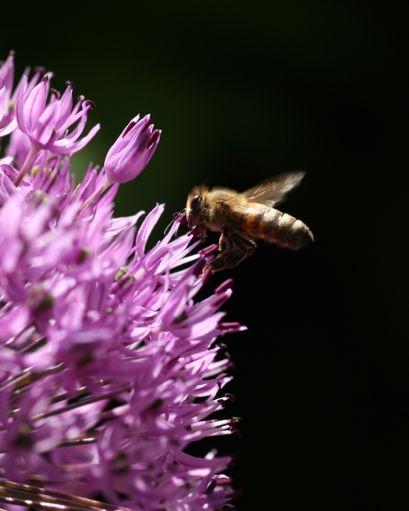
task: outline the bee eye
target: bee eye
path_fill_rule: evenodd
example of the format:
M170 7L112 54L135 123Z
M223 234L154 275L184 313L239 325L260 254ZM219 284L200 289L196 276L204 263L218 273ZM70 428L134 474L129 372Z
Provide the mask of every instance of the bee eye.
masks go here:
M191 205L194 208L198 207L201 203L202 201L202 197L200 195L196 195L192 198Z

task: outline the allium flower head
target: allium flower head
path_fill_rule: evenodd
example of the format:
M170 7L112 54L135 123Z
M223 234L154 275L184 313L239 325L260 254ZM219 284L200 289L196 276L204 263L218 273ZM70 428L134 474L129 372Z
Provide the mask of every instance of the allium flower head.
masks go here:
M124 218L113 218L113 203L119 183L133 178L144 168L158 145L160 130L154 130L149 116L132 120L109 152L102 170L90 165L77 187L71 172L71 154L82 147L97 130L81 138L90 104L82 99L73 105L71 85L61 96L50 92L48 74L38 83L23 80L17 103L18 128L11 137L7 159L0 160L0 362L0 508L14 509L16 505L33 509L172 511L226 510L232 494L229 477L223 474L230 460L212 451L200 458L189 453L191 443L213 436L231 434L237 420L221 416L228 397L219 394L229 381L229 362L217 341L221 335L242 329L237 323L225 323L220 308L231 294L231 280L224 283L203 300L196 297L210 275L206 269L214 248L198 251L198 242L191 233L178 234L181 218L177 216L162 239L147 250L147 241L165 208L158 204L142 220L143 212ZM5 87L10 85L10 69L1 68Z
M57 156L70 156L80 150L93 138L100 128L99 124L95 125L86 135L82 136L87 120L89 110L93 107L93 103L81 96L74 103L73 96L73 86L69 84L62 95L57 91L50 88L51 73L46 73L36 86L33 80L29 81L26 75L23 75L17 95L16 114L18 129L21 134L19 138L13 137L11 141L18 145L10 148L9 153L16 156L21 152L22 146L27 145L27 138L29 143L29 149L16 177L15 184L19 185L38 157L40 151L51 153Z
M46 149L56 154L66 155L75 153L84 147L98 131L100 127L99 123L91 129L88 134L80 138L86 125L88 112L92 106L92 102L80 97L76 103L73 102L73 88L70 83L61 96L57 91L50 91L51 74L46 74L40 82L32 90L28 85L27 77L23 76L21 89L18 95L16 108L18 125L21 131L27 135L34 146L42 149Z

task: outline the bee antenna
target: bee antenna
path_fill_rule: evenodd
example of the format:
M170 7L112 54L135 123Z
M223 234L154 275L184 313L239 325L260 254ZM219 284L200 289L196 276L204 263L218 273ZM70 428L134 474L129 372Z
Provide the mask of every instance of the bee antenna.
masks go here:
M176 222L182 223L183 219L185 219L185 210L186 208L183 209L183 210L179 212L175 212L171 221L167 226L165 229L164 234L166 234L169 230L172 225Z
M166 235L172 225L174 221L174 218L167 226L164 231L165 236Z
M186 216L186 208L185 208L179 212L180 213L175 214L174 221L179 221L181 225L185 225L187 223Z

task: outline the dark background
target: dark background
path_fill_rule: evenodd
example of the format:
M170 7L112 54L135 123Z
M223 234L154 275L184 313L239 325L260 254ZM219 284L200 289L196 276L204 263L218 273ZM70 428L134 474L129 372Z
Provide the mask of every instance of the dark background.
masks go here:
M285 210L303 219L317 236L315 245L297 254L262 245L250 260L228 275L235 278L235 297L227 304L228 316L249 326L248 333L225 338L235 364L235 381L228 390L238 396L229 413L242 417L240 437L218 443L223 451L236 454L233 474L242 496L236 505L244 510L355 509L406 509L409 503L408 482L409 438L409 345L407 337L407 156L407 119L403 113L408 89L402 75L408 61L402 47L406 18L396 3L295 1L253 2L129 2L39 3L2 6L0 54L4 59L9 48L16 50L18 67L41 64L55 72L55 83L60 89L68 78L98 106L91 120L102 122L103 130L76 162L79 172L89 159L102 163L105 153L126 122L137 112L151 113L158 127L164 130L161 146L146 173L122 188L117 209L120 215L151 208L157 200L168 203L164 227L174 211L183 208L187 192L194 184L227 185L241 190L282 170L304 169L308 177L285 205Z

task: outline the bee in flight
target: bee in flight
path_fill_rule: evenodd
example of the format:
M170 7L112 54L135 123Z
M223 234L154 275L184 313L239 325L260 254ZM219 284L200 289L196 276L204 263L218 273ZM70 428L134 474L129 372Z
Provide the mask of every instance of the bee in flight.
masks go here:
M256 245L256 239L262 239L270 243L293 250L298 250L314 241L313 235L309 228L300 220L275 208L285 197L287 193L300 183L304 176L304 172L290 172L280 174L242 193L226 188L217 187L210 190L204 186L197 186L188 194L186 209L186 217L189 228L195 228L203 238L208 230L221 233L219 241L219 253L211 265L214 271L235 267L254 252Z

